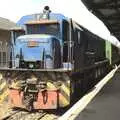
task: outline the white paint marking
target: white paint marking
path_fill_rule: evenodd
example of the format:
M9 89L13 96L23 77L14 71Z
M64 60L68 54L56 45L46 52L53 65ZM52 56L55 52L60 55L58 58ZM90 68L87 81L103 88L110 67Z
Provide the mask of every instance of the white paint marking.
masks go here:
M73 106L72 108L71 108L64 114L60 117L59 118L58 120L74 120L80 113L88 104L97 94L98 92L99 94L99 92L103 87L113 76L119 67L119 65L117 68L117 65L115 69L114 69L106 76L96 85L95 84L95 89L94 89L89 93L84 96L74 105Z

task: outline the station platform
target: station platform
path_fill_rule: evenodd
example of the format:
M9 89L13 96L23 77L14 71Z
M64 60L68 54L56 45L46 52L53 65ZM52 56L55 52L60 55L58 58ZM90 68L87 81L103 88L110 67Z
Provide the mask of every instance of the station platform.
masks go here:
M113 77L101 90L93 99L85 108L76 118L75 120L120 120L120 67L116 72Z

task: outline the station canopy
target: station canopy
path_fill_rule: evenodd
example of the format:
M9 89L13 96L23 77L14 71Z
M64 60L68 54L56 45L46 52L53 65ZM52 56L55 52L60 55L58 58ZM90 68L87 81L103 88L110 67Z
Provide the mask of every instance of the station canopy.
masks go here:
M81 0L88 9L90 11L100 19L102 20L107 27L113 36L114 35L120 42L120 0Z

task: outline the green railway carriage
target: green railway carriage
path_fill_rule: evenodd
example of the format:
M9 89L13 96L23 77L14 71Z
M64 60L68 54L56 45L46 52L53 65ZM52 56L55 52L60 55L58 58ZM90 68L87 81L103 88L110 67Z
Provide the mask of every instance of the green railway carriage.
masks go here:
M119 57L120 53L120 49L116 47L116 46L112 44L108 41L106 41L106 48L105 46L106 54L106 58L109 59L109 62L111 66L115 64L119 64L120 60Z

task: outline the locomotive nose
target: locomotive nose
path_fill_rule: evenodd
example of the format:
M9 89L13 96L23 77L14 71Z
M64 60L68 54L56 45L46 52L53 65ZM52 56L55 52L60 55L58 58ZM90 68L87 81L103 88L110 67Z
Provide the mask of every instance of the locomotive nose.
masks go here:
M16 50L15 55L16 53L15 65L16 67L21 68L38 69L49 69L56 68L60 67L61 61L61 52L60 41L56 37L48 35L31 35L27 36L24 36L20 38L17 40L15 48Z

